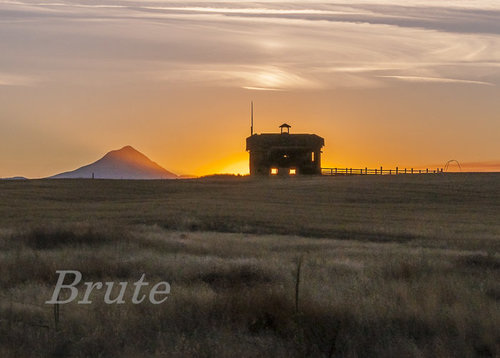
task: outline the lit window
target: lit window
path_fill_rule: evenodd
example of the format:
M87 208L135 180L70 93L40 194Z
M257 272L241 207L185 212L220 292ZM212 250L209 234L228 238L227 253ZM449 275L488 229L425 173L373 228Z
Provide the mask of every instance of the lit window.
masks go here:
M289 175L296 175L296 169L295 168L291 168L289 171Z
M278 173L278 168L271 168L271 175L277 175Z
M315 160L315 154L313 151L311 154L311 161L314 162Z

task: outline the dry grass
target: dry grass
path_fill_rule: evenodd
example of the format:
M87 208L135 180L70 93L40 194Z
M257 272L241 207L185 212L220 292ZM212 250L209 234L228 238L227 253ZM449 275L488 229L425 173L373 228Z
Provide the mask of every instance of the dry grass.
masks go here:
M500 355L500 274L498 177L464 175L391 178L328 178L264 182L238 178L169 182L48 181L0 184L0 214L0 356L5 357L447 357L494 357ZM85 281L136 281L143 272L151 283L167 280L172 286L171 295L163 305L105 305L99 292L92 305L62 304L59 330L55 331L52 306L43 304L51 296L58 269L81 270ZM298 314L295 310L296 260L302 256Z
M500 174L467 174L382 176L301 178L258 180L243 177L164 181L50 180L20 182L0 182L0 227L5 228L73 223L88 225L157 225L170 230L237 232L260 234L276 234L377 241L396 241L401 242L426 240L433 245L448 246L448 241L481 247L500 244L496 240L500 235L500 224L498 219L500 196Z

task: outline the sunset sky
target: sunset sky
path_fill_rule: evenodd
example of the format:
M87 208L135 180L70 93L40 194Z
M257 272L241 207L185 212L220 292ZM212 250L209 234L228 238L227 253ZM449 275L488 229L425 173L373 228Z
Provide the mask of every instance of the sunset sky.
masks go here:
M0 177L15 176L42 177L73 169L96 160L108 151L131 145L167 169L179 174L203 175L218 172L244 172L248 170L245 138L250 134L250 100L255 102L255 132L275 132L283 121L292 124L291 133L315 133L325 138L323 166L376 167L443 166L448 159L456 159L478 170L500 170L500 0L392 0L252 2L85 0L0 0Z

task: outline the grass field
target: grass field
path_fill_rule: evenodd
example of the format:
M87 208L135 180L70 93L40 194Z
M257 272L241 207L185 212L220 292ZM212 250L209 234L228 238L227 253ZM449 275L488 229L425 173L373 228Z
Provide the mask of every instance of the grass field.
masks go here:
M451 357L497 357L500 350L500 174L445 174L431 175L296 178L260 180L242 177L163 181L46 180L0 182L0 357ZM150 282L169 281L172 293L164 304L106 305L98 292L92 305L61 304L59 322L56 330L52 306L43 303L50 298L57 278L54 271L63 269L80 270L85 281L136 281L144 272Z

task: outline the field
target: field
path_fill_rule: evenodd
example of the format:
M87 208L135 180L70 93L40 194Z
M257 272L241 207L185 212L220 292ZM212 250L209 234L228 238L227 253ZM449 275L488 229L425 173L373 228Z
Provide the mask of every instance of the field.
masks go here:
M500 173L379 176L253 179L244 177L218 177L189 180L155 181L66 180L0 181L0 357L433 357L499 357L500 348ZM81 271L84 281L136 282L144 272L149 282L169 281L172 293L164 304L110 305L103 303L102 293L96 292L92 305L59 304L59 315L55 315L54 306L43 303L52 296L57 277L55 271L64 269Z

